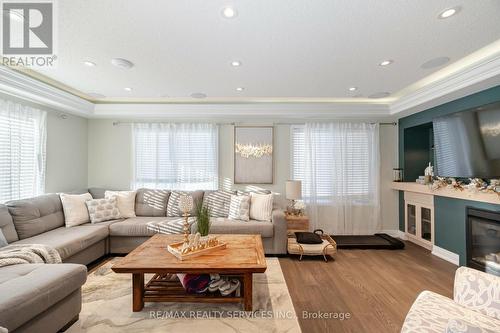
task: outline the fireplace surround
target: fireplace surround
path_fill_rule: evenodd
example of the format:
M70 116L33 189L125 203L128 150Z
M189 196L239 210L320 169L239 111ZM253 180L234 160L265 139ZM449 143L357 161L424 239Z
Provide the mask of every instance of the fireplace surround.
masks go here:
M466 248L467 262L467 266L500 276L500 211L491 211L468 207L467 212Z

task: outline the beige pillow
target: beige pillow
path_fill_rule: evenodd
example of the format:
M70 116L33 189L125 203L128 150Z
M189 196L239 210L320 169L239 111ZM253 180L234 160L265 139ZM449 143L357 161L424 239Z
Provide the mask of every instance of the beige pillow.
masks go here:
M250 219L262 221L271 221L272 216L273 202L273 194L265 194L251 193L250 196L251 200L250 201Z
M71 227L86 223L88 223L90 220L87 207L85 201L93 199L89 192L84 194L77 195L69 194L60 194L60 198L62 203L65 220L66 227Z
M118 197L117 198L117 203L118 209L122 218L127 218L136 217L135 210L135 205L136 191L105 191L105 199L109 199L114 196Z

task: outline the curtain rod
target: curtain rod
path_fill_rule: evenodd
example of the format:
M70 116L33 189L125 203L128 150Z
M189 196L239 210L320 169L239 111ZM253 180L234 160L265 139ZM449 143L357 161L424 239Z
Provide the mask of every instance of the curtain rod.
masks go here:
M145 123L171 123L173 122L158 121L140 122L142 121L137 122L125 121L113 121L113 126L116 126L124 124ZM372 122L369 124L378 124L382 126L396 126L398 122ZM303 125L306 123L293 123L273 122L272 125ZM227 125L238 126L238 123L233 122L227 123L222 123L217 122L213 124L220 125ZM241 125L244 126L244 124Z

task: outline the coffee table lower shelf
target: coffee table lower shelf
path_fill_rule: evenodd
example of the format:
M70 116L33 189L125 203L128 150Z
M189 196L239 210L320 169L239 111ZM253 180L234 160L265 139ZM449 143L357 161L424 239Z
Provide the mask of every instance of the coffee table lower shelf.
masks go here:
M189 294L185 292L184 288L179 280L174 279L175 273L168 273L156 274L144 285L144 273L132 273L133 287L133 311L137 312L142 310L145 302L177 302L210 303L243 303L244 311L252 311L252 289L253 277L252 273L247 273L239 275L237 274L231 276L239 277L242 286L241 293L242 296L222 296L215 294Z

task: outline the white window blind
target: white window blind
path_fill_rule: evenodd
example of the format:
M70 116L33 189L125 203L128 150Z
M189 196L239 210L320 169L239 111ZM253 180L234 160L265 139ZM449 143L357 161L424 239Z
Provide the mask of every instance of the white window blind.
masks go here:
M218 125L209 124L138 123L133 125L134 155L134 177L132 187L137 188L143 187L152 188L160 188L186 190L196 190L200 189L213 190L218 189Z
M302 125L292 126L291 131L291 173L293 179L302 180L303 186L303 195L306 200L312 196L319 201L328 202L349 197L363 200L372 196L378 178L378 166L373 164L378 162L378 142L374 137L375 132L366 126L351 124L317 124L309 126Z
M36 196L44 193L45 183L46 135L46 112L17 103L0 99L0 202L4 202L9 200L26 198Z

